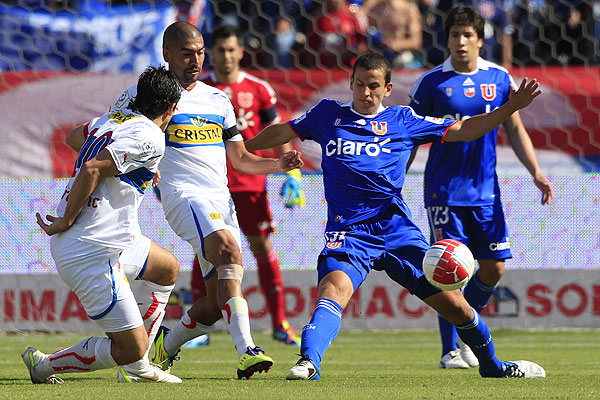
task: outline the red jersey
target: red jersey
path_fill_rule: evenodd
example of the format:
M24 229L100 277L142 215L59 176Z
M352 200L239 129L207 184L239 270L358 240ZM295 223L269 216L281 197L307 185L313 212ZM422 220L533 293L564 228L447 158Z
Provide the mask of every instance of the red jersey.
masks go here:
M276 108L277 101L274 90L267 82L244 72L240 71L237 83L218 83L213 72L201 77L201 81L225 92L229 98L234 108L237 121L237 128L245 140L255 137L263 125L278 121L279 117ZM232 167L228 160L228 185L231 192L248 191L260 192L265 191L266 175L241 174ZM256 151L252 153L262 156L263 151Z

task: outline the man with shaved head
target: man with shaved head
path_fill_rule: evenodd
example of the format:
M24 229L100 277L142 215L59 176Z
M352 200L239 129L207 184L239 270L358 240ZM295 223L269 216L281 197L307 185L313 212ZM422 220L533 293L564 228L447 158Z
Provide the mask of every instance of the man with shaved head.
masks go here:
M240 231L234 206L227 184L227 158L238 172L250 174L265 174L288 171L302 166L300 155L296 150L285 153L279 159L259 157L247 151L237 128L233 106L225 93L198 80L205 56L205 47L203 37L196 27L186 22L175 22L167 28L163 37L163 55L171 71L178 79L182 87L182 94L173 118L165 131L166 143L165 155L159 167L162 175L159 188L166 219L174 231L191 245L199 258L203 276L206 282L207 296L198 300L171 330L161 327L156 336L154 362L167 371L175 360L181 346L189 340L213 330L216 322L223 317L237 350L239 359L237 374L239 379L248 379L256 372L268 371L274 362L251 338L247 301L242 297L241 283L243 274ZM121 108L135 96L136 86L125 92L112 107Z

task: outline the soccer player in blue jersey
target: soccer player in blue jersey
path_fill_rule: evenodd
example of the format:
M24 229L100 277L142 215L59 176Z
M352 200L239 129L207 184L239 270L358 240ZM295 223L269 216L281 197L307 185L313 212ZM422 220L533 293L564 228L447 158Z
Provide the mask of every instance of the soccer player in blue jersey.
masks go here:
M424 195L431 232L431 243L446 238L455 239L467 244L478 261L479 268L464 290L464 297L479 312L486 306L505 269L505 260L512 257L496 171L497 127L480 138L471 142L441 143L436 141L431 145L424 175ZM455 120L464 120L473 115L490 112L505 103L509 98L514 81L505 69L478 56L483 45L484 19L474 8L459 6L449 12L445 24L450 56L443 64L423 74L410 92L411 106L417 114L428 115ZM517 111L503 123L510 144L516 155L532 176L534 183L542 193L541 204L547 204L553 200L552 186L540 170L531 141ZM439 368L466 368L478 366L478 361L469 348L457 338L456 328L440 315L439 320L442 343L442 355Z
M328 218L325 235L326 244L318 259L318 301L310 322L303 329L301 343L301 359L287 372L286 379L320 379L322 357L340 330L342 313L352 295L372 270L381 270L457 326L460 336L474 351L480 362L480 375L486 377L544 377L546 372L538 365L528 361L505 362L496 358L493 342L486 324L464 298L460 290L442 291L432 286L422 272L422 259L429 246L424 236L412 220L410 212L401 195L408 160L414 147L427 142L473 141L493 129L540 94L537 81L524 79L519 88L504 105L489 113L461 121L419 116L408 106L383 107L382 100L392 93L391 65L385 57L375 54L364 54L354 64L350 84L354 101L344 104L326 99L295 120L269 126L254 138L246 141L247 149L253 150L279 146L297 136L302 140L310 139L319 143L322 149L322 165L326 199L328 203Z

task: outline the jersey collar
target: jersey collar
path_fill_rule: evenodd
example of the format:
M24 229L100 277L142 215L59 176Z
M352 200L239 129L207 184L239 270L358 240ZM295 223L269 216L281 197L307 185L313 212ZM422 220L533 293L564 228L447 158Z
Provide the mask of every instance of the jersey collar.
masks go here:
M451 58L452 57L448 57L444 62L442 67L442 71L444 72L448 72L452 71L458 74L466 75L470 75L475 73L479 70L488 70L489 68L487 61L480 57L477 58L477 68L476 70L469 73L465 73L456 71L452 65Z
M351 111L361 116L368 118L372 118L374 117L386 109L388 107L383 106L383 104L380 104L379 108L376 114L372 115L368 115L362 114L357 111L353 108L352 102L350 102L342 104L342 107L348 107L352 110Z

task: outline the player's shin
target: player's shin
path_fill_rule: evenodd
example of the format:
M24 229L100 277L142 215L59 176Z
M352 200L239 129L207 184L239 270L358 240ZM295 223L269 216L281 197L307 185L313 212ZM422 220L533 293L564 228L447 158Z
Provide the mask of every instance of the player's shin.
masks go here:
M167 286L160 285L147 281L141 281L137 286L134 292L144 324L145 329L148 334L149 340L149 346L146 352L146 357L165 315L165 310L170 295L175 285Z
M488 328L475 309L473 309L474 318L470 322L456 326L458 334L464 343L468 345L476 356L480 364L480 374L483 376L494 376L499 375L502 370L501 361L496 358L495 354L495 350L492 337Z
M322 298L317 301L316 307L310 322L302 329L301 353L308 356L319 372L321 369L320 364L323 356L330 344L337 336L340 330L343 308L336 302L327 298Z
M272 247L267 253L255 255L257 261L260 286L264 292L269 311L271 315L272 325L273 330L280 329L285 319L283 280L276 253Z
M442 344L442 357L448 353L453 350L457 349L457 340L458 338L455 326L448 321L440 315L438 315L438 319L440 335L441 340Z
M164 346L167 353L172 357L176 355L180 347L182 346L190 340L207 333L211 332L215 329L214 325L210 326L204 325L191 318L188 312L186 312L179 321L170 331L165 337L164 342Z
M227 301L225 305L222 308L223 317L235 346L238 353L238 357L241 357L246 351L248 347L252 348L256 347L251 336L249 318L249 312L247 303L245 299L241 297L233 297Z
M91 337L81 341L75 345L55 352L49 358L49 363L48 367L52 369L54 373L64 373L89 372L118 366L111 354L111 339L104 337Z

